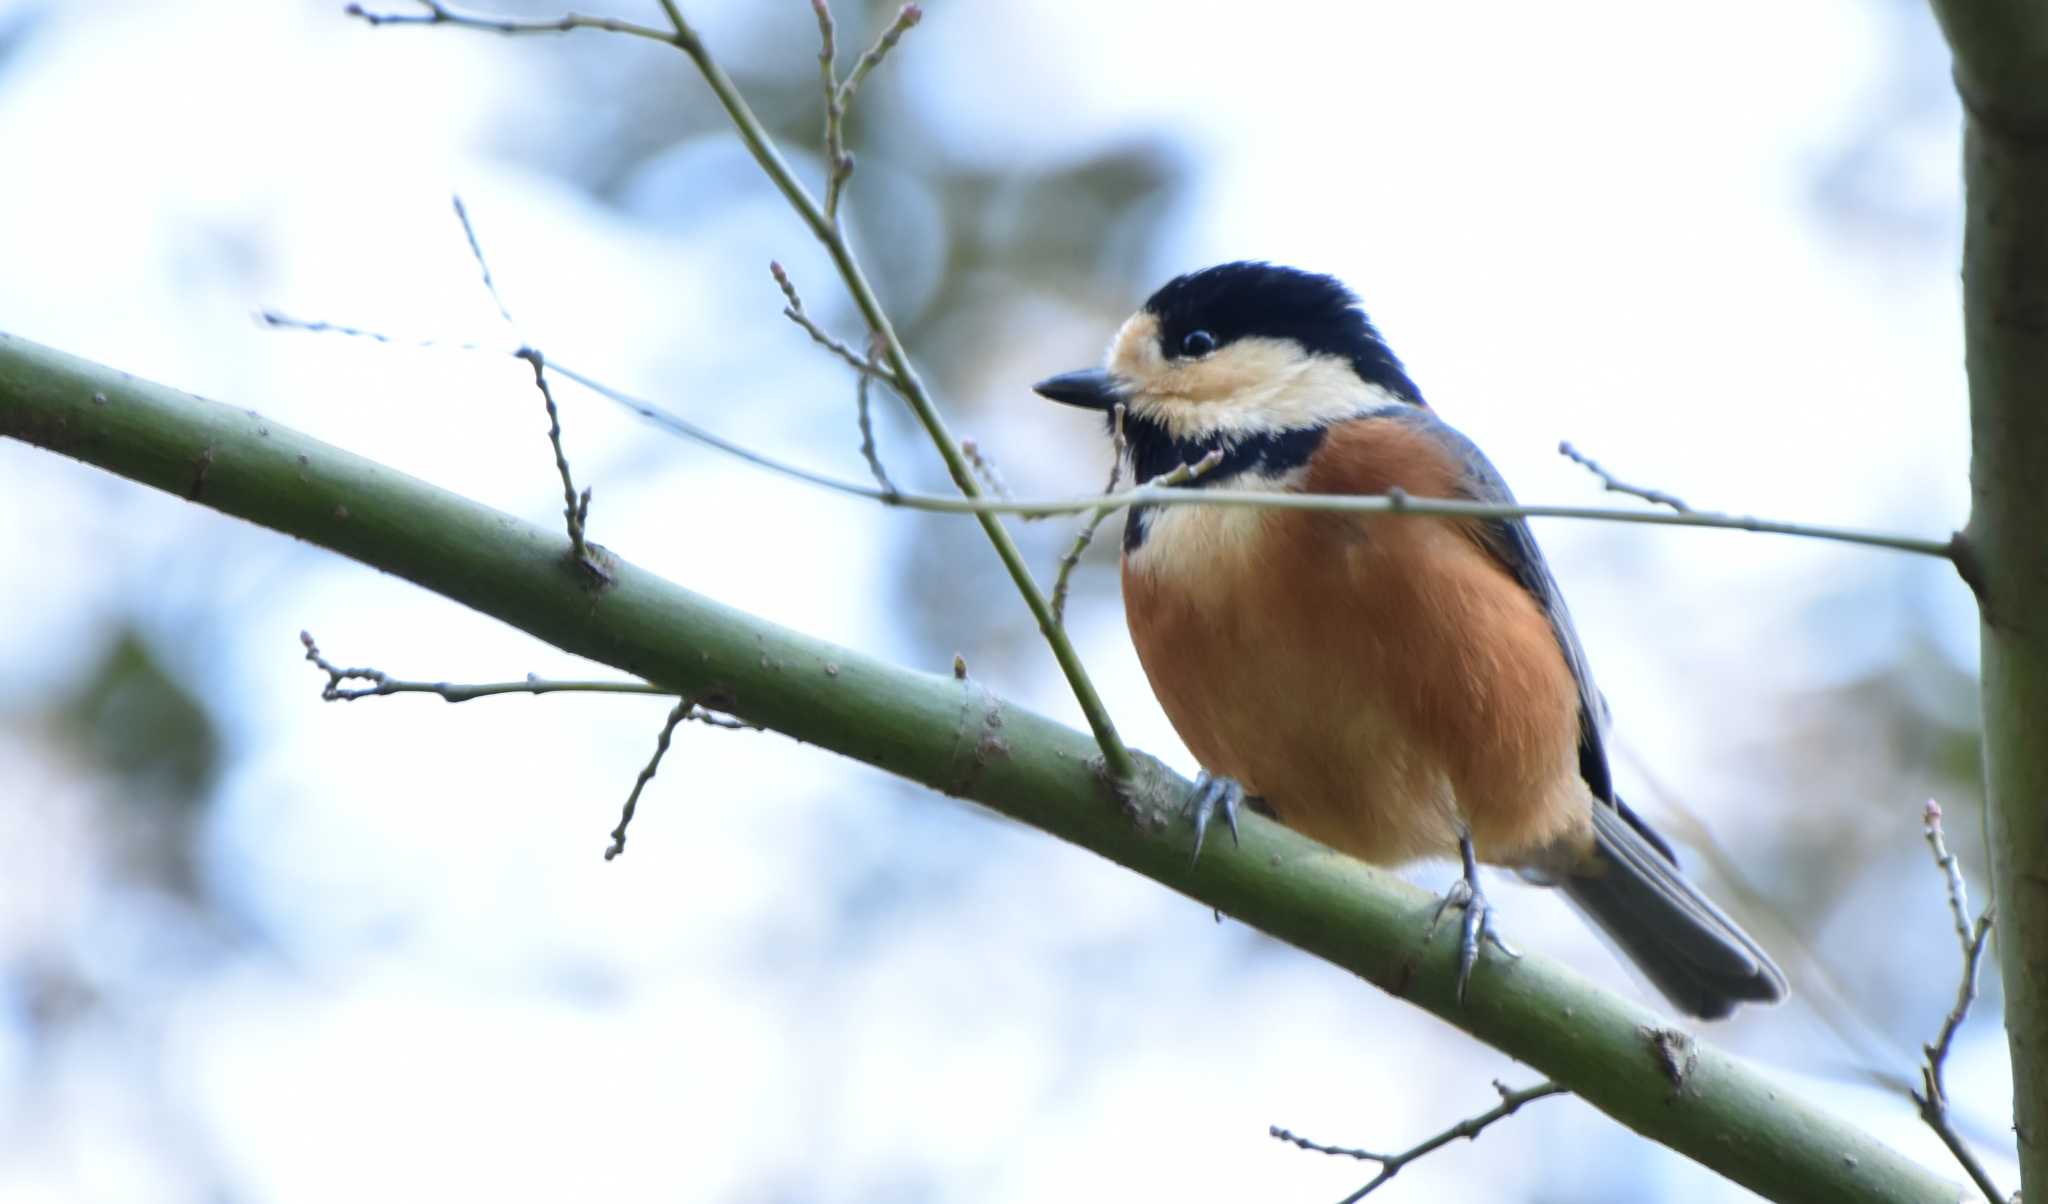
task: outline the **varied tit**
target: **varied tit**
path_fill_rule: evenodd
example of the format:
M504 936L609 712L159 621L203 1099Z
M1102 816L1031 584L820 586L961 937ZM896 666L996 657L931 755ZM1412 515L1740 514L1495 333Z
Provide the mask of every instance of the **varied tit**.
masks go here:
M1465 870L1443 906L1464 906L1459 995L1490 926L1474 858L1563 889L1681 1010L1704 1019L1726 1016L1739 1002L1783 999L1787 981L1761 947L1683 877L1669 845L1616 796L1604 744L1605 711L1557 585L1524 521L1173 504L1132 509L1123 536L1122 583L1130 634L1160 704L1204 771L1193 801L1198 832L1219 805L1233 824L1240 799L1330 846L1379 865L1457 854ZM1143 481L1221 453L1189 488L1513 501L1488 458L1432 412L1348 290L1331 277L1247 261L1198 271L1167 283L1116 333L1104 369L1065 373L1035 387L1052 400L1120 415L1135 479Z

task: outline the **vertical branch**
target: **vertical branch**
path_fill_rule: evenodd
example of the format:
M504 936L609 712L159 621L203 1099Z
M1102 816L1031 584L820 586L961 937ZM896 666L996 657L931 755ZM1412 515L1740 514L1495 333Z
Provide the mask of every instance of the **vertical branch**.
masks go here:
M1981 615L1982 701L1993 896L1999 924L1998 955L2004 981L2022 1195L2048 1199L2048 742L2041 738L2041 716L2048 713L2048 515L2048 491L2040 487L2048 459L2048 217L2048 7L2022 0L1935 0L1932 6L1954 53L1954 76L1965 112L1964 328L1972 423L1972 515L1956 546L1956 561L1978 596Z

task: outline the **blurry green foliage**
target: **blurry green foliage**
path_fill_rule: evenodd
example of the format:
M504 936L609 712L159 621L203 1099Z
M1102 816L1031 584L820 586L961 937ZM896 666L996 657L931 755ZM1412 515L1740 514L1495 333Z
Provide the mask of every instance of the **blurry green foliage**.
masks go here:
M72 749L89 771L115 780L109 793L123 808L117 815L122 830L111 840L137 881L192 901L201 897L193 838L225 765L225 746L217 720L206 699L170 667L140 629L125 624L112 632L98 661L72 684L48 714L58 737Z

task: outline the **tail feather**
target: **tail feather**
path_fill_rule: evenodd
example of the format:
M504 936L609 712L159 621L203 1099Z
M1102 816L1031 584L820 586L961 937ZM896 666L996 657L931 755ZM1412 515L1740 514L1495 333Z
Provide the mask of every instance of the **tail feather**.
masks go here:
M1675 863L1643 834L1621 809L1594 806L1596 848L1592 859L1562 881L1562 889L1629 957L1676 1007L1704 1020L1725 1017L1741 1002L1775 1003L1787 996L1786 978L1760 946L1684 877Z

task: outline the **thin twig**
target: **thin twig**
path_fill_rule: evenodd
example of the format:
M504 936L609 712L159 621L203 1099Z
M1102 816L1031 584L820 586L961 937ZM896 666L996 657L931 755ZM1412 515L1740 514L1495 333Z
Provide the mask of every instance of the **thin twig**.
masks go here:
M2007 1198L1952 1123L1949 1113L1944 1070L1955 1037L1976 998L1980 965L1994 922L1994 908L1988 906L1972 925L1969 916L1966 885L1956 856L1947 848L1941 822L1943 809L1931 798L1924 808L1924 836L1945 879L1949 909L1964 963L1955 1000L1934 1042L1924 1046L1925 1060L1922 1066L1922 1090L1911 1093L1923 1120L1935 1131L1990 1204L2005 1204Z
M787 300L783 315L809 334L814 341L834 354L863 376L876 377L894 385L894 379L880 367L873 356L863 357L849 345L823 329L807 312L792 280L779 262L771 261L769 270Z
M670 712L658 736L655 750L647 763L640 772L623 806L620 821L611 834L611 843L604 855L608 862L624 852L628 828L637 811L638 801L644 789L655 775L670 746L674 730L686 719L694 706L687 698L678 701Z
M1100 509L1092 515L1067 555L1062 560L1053 598L1056 621L1063 623L1063 612L1069 581L1073 570L1101 522L1110 511ZM1223 460L1224 452L1221 448L1210 450L1201 460L1191 463L1183 462L1167 473L1156 476L1149 483L1168 489L1196 480L1215 468Z
M972 436L961 439L961 448L978 477L993 496L1004 500L1013 500L1013 496L994 458Z
M1015 516L1026 519L1089 513L1106 505L1112 510L1134 505L1203 505L1479 519L1551 518L1775 534L1879 548L1953 560L1952 541L1694 510L1683 514L1607 507L1483 503L1449 499L1361 495L1306 494L1210 489L1194 492L1152 488L1157 480L1110 495L1048 499L1021 499L982 496L977 492L963 498L901 491L891 497L878 489L807 469L730 441L654 403L605 384L589 375L557 363L551 369L671 432L783 476L831 490L920 512Z
M1059 561L1051 601L1055 621L1064 626L1064 610L1070 587L1071 577L1102 523L1113 511L1099 508L1086 519L1069 550ZM1112 410L1113 457L1104 491L1105 496L1114 495L1119 487L1128 446L1126 431L1127 406L1119 401Z
M1674 495L1655 489L1632 485L1621 481L1597 462L1580 452L1568 441L1561 441L1558 446L1559 453L1585 468L1601 481L1605 490L1637 497L1649 503L1666 506L1681 514L1693 513L1691 507Z
M610 575L590 552L586 539L586 527L591 491L586 487L579 496L565 452L558 408L546 375L545 357L540 349L520 340L521 345L513 355L529 363L549 421L549 439L564 492L564 519L574 561L599 582L610 583ZM493 274L461 196L453 198L453 208L482 277L482 281L505 323L518 338L518 327L496 286Z
M1325 1145L1297 1135L1279 1126L1269 1127L1269 1135L1308 1151L1379 1163L1381 1168L1375 1178L1342 1200L1339 1204L1354 1204L1392 1179L1408 1164L1458 1139L1474 1139L1490 1125L1511 1115L1524 1105L1545 1097L1567 1093L1566 1089L1553 1082L1546 1081L1521 1090L1511 1090L1497 1080L1492 1084L1502 1100L1500 1104L1487 1112L1465 1119L1419 1144L1399 1153L1383 1154L1353 1148Z
M1878 548L1953 560L1953 543L1891 533L1780 521L1694 510L1683 514L1631 509L1531 504L1501 504L1407 497L1398 503L1391 496L1302 494L1217 490L1152 496L1143 485L1114 495L1042 499L973 496L967 498L907 492L890 496L875 488L808 469L729 440L653 402L608 385L592 375L551 360L548 371L580 385L672 433L787 478L905 509L935 513L1007 514L1027 519L1089 513L1106 504L1113 509L1139 504L1176 505L1190 504L1480 519L1551 518L1765 533ZM299 319L265 310L261 319L276 328L361 337L391 344L412 345L409 340L363 328ZM448 344L454 350L494 350L465 344ZM418 346L438 346L428 340Z
M870 389L875 373L877 350L871 342L867 364L869 369L858 374L856 390L857 422L861 437L860 449L872 475L885 496L897 496L900 492L889 477L880 459L874 435L870 403Z
M875 42L861 57L854 69L840 86L836 100L842 113L849 108L853 97L867 77L877 68L906 32L921 20L923 12L917 3L906 3L898 12L894 19L881 33Z
M581 29L597 30L673 43L672 35L662 30L618 19L572 14L550 19L523 19L471 12L434 0L415 0L427 12L414 15L371 12L359 3L349 3L344 10L345 15L358 18L373 26L390 25L432 25L441 24L509 35L563 33Z
M415 338L395 335L377 330L328 321L297 318L274 309L266 308L258 311L256 318L270 328L311 333L329 333L368 340L388 345L440 350L501 352L503 347L472 342L452 342L430 337Z
M825 149L828 167L823 207L825 218L836 226L845 184L855 168L855 160L845 147L844 122L858 88L908 30L922 18L922 10L915 4L906 4L859 60L844 82L835 86L833 26L826 0L813 0L821 31L821 69L824 83Z
M530 674L522 680L484 683L433 682L398 679L374 668L337 666L323 657L310 633L301 631L300 638L307 651L306 658L330 678L321 693L324 701L345 701L402 694L424 694L438 697L452 704L483 698L519 694L536 696L555 693L597 693L665 697L676 697L678 692L640 681L549 679ZM688 718L705 725L732 730L762 730L757 724L697 707ZM344 687L344 681L368 681L367 687Z
M811 0L820 31L819 59L821 80L824 154L826 161L825 213L829 219L836 221L840 193L853 168L853 161L844 148L843 121L845 110L841 101L836 71L836 26L827 0Z
M461 225L476 264L481 272L483 283L507 326L512 329L517 337L518 327L498 290L491 270L461 196L455 193L452 198L453 207Z
M523 346L515 353L516 357L528 362L532 369L535 385L542 395L549 422L549 438L564 491L565 506L564 517L575 561L600 581L609 582L610 575L590 552L585 536L590 491L587 487L579 497L564 450L558 409L547 378L546 363L542 352L537 347Z

